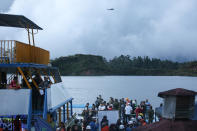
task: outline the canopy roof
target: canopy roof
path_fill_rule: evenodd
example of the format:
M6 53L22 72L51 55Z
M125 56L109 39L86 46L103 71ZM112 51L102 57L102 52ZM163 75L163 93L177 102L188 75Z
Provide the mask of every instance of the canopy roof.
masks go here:
M22 15L18 15L2 14L0 12L0 26L14 27L23 28L30 28L42 30L42 28L37 25L33 22L24 16Z
M162 92L159 92L158 96L160 97L169 96L195 96L197 93L197 92L194 91L181 88L178 88L174 89Z
M134 131L196 131L197 127L197 121L193 120L176 120L162 119L161 121L150 124L148 124L144 126L139 126L139 127L134 129Z

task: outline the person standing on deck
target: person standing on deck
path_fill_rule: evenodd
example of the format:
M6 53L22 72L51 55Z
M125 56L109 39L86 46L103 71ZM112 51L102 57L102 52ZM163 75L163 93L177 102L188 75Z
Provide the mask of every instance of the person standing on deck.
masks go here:
M46 89L50 87L50 82L48 78L49 77L44 77L44 81L42 83L42 89Z
M101 131L109 131L108 120L107 121L107 116L104 116L101 122Z
M19 84L18 83L18 77L16 75L11 82L10 86L8 87L11 89L20 89L21 88Z
M51 84L50 81L47 79L49 78L45 76L44 79L45 80L41 82L39 86L40 88L41 91L42 89L42 94L40 91L41 97L40 103L38 103L39 107L38 105L38 109L42 109L44 102L45 91L48 87L49 89Z
M145 103L146 111L144 115L145 121L149 119L148 117L148 113L150 109L150 105L151 106L147 98Z
M96 116L96 108L95 104L92 104L91 115L91 117Z
M20 131L21 129L21 121L19 120L20 116L18 115L17 115L15 120L14 121L14 131Z
M121 99L120 100L120 106L119 104L120 108L119 106L120 114L120 115L123 119L124 121L125 119L125 113L126 101L125 103L124 98L123 98Z
M132 108L130 105L130 103L128 103L125 108L125 120L126 124L130 119L130 116L133 109Z
M141 101L140 105L142 110L142 112L145 118L146 109L145 102L146 101Z
M149 124L153 122L154 116L154 109L153 111L152 106L150 106L150 109L148 111L148 122Z
M98 109L98 108L100 104L99 98L98 96L95 102L95 105L97 109Z
M96 124L96 119L95 118L91 118L91 122L89 124L91 128L91 131L97 131L98 128Z
M106 107L102 102L98 108L99 111L103 111L106 110Z
M89 118L89 112L90 114L89 107L89 103L86 103L86 105L84 109L84 116L86 120Z
M119 108L119 104L118 99L115 99L115 102L113 104L113 108L116 110L120 109Z
M138 116L138 114L143 112L141 107L139 106L141 105L138 105L134 112L136 113L136 119Z
M163 104L161 103L159 108L158 106L155 110L155 114L156 116L154 117L158 116L156 117L160 120L158 121L162 120L162 116Z
M114 101L115 100L111 97L110 96L109 104L111 105L112 104L113 106Z
M50 84L49 78L45 76L44 78L44 82L43 80L39 85L41 88L42 91L43 89L43 95L45 93L45 89L50 88L51 82Z

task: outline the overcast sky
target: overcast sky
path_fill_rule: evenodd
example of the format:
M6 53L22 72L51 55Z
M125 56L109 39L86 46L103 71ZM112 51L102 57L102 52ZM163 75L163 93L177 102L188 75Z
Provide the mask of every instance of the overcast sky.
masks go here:
M0 2L1 12L24 15L29 18L43 28L45 30L39 32L36 36L36 45L49 50L52 58L63 56L71 55L79 53L101 55L108 58L112 58L121 54L133 56L147 56L175 60L197 60L197 0L40 0L35 2L35 0L17 0L12 3L12 0L7 0L7 11L1 3L5 4L5 0ZM0 28L0 39L14 39L27 42L27 35L24 29ZM114 8L114 11L108 11L107 8Z

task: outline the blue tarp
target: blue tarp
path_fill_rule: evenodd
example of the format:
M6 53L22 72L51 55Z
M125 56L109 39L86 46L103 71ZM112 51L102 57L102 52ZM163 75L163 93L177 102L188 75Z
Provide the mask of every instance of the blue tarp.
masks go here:
M73 108L85 108L86 105L82 104L75 104L74 103ZM92 108L91 104L90 106L89 104L89 108Z

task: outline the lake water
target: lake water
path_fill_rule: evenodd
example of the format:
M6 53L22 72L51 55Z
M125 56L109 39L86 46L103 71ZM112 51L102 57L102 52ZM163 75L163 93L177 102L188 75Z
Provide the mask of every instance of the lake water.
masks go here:
M197 77L190 77L168 76L79 76L65 76L67 77L62 77L64 86L65 86L70 96L74 98L73 104L84 104L88 102L91 104L95 102L96 98L100 93L104 99L104 100L108 101L110 97L119 98L125 98L127 97L131 99L137 99L138 103L142 100L149 99L150 103L155 107L160 106L158 105L162 102L161 98L157 96L159 92L164 91L175 88L183 88L192 90L197 91Z

